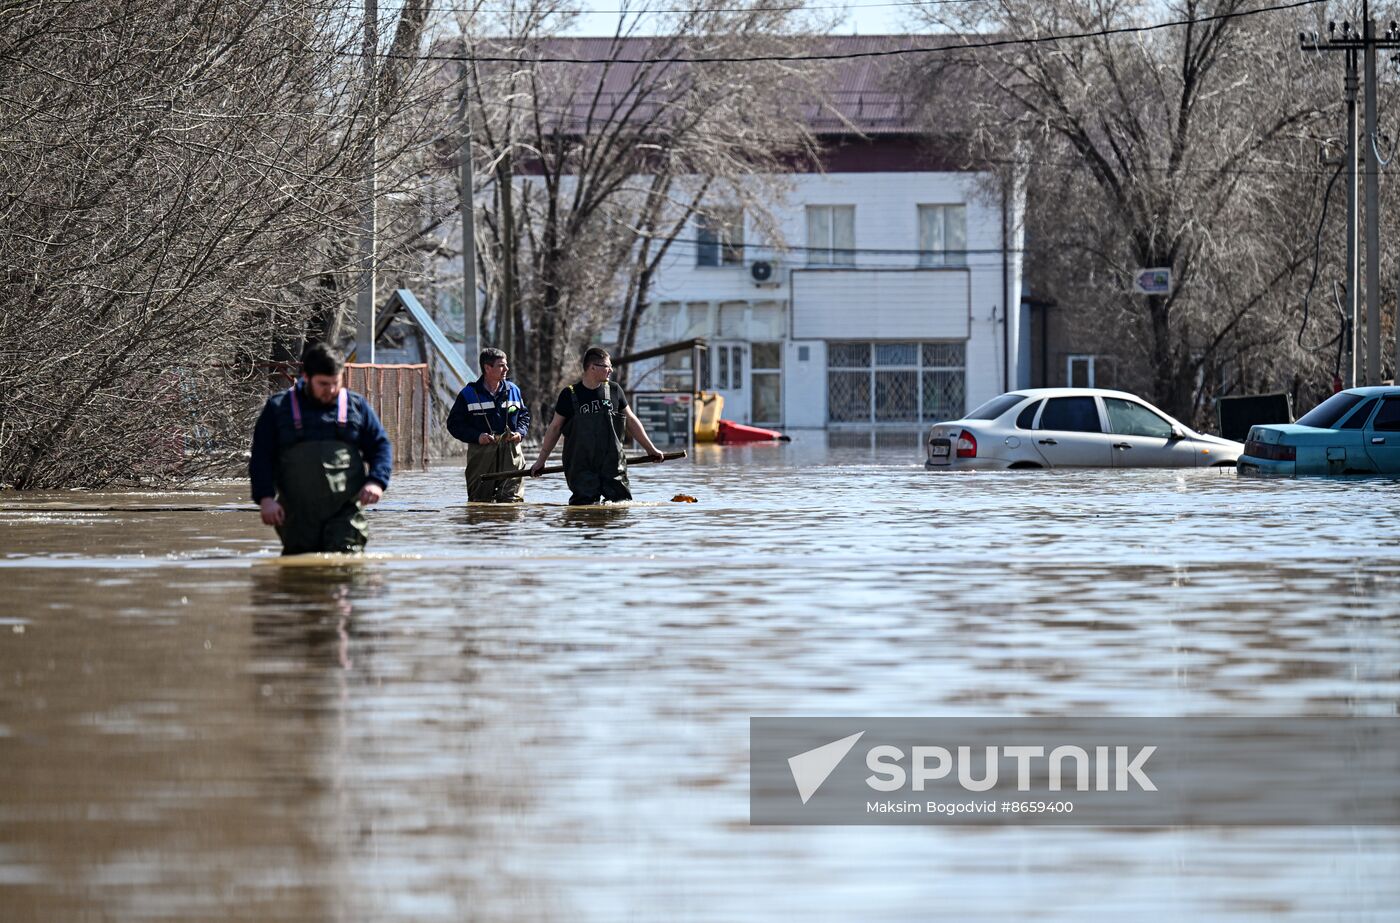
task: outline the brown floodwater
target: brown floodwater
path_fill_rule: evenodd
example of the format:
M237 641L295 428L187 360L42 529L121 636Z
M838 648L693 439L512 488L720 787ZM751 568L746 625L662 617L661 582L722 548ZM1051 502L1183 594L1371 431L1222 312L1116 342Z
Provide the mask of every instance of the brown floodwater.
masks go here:
M1400 831L1390 828L1205 829L749 827L747 722L756 715L1396 716L1400 695L1400 482L1380 479L1259 482L1216 471L925 473L913 445L830 447L820 434L785 445L699 450L692 461L634 470L635 505L571 511L561 479L530 481L523 507L468 509L460 467L401 474L371 518L373 557L350 566L285 566L237 482L187 492L0 494L0 920L21 921L675 921L920 919L1389 920L1400 918Z

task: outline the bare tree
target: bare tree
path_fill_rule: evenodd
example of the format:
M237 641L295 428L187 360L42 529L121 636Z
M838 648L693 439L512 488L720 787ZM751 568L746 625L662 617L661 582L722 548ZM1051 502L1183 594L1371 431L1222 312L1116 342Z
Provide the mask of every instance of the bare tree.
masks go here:
M924 70L927 79L945 81L953 74L981 89L958 100L975 155L1023 173L1030 182L1030 271L1077 320L1080 334L1125 359L1124 383L1148 393L1164 408L1187 419L1199 416L1213 395L1229 388L1274 383L1301 364L1311 370L1318 361L1292 343L1325 176L1316 163L1316 134L1325 129L1326 100L1316 75L1291 47L1297 24L1284 15L1249 15L1254 5L1241 0L1155 4L1085 0L988 0L938 8L928 19L966 35L978 28L1024 41L945 54ZM1164 295L1133 295L1130 279L1138 268L1170 267L1173 289ZM1174 19L1185 25L1124 34L1102 33ZM968 36L965 46L985 44L979 36Z
M89 486L190 476L211 458L233 456L246 444L248 417L267 390L265 361L294 353L305 332L333 335L358 279L351 260L369 105L360 76L358 21L364 7L346 0L270 4L256 0L220 0L193 6L168 0L37 0L0 11L0 220L0 484L16 487ZM421 66L402 54L387 65L378 100L385 171L416 146L421 127L400 125ZM395 13L394 50L415 50L425 27L427 3L410 0Z
M481 262L490 298L483 322L484 337L511 350L529 401L536 407L573 373L583 346L600 340L629 351L650 303L651 281L659 264L697 212L715 205L740 205L781 244L770 210L780 197L783 159L813 152L813 142L794 99L812 98L819 71L810 65L742 60L719 64L686 63L693 57L748 59L766 52L799 50L792 7L728 4L718 12L696 1L673 15L660 35L634 35L643 14L655 14L661 5L636 5L610 38L570 39L550 34L560 7L534 3L481 27L491 38L468 38L477 175L486 177L490 201L482 211ZM592 63L564 63L554 59L582 59Z

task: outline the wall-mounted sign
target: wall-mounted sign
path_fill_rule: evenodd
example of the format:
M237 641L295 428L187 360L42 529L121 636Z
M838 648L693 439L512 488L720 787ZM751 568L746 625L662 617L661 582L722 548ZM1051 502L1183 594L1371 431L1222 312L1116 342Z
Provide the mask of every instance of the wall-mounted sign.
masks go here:
M660 392L639 392L631 395L633 408L648 433L657 445L686 447L690 445L694 428L693 401L692 393Z
M1133 282L1133 288L1136 293L1155 295L1160 295L1169 293L1171 286L1171 268L1152 268L1135 271Z

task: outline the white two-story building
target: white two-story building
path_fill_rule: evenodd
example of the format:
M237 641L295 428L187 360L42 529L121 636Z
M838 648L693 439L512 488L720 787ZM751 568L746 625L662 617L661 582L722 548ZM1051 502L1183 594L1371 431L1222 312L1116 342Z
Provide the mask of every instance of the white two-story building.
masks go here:
M845 115L812 123L825 148L822 171L790 174L785 200L774 204L786 246L759 239L754 222L739 210L713 206L673 248L655 280L653 302L636 349L703 336L711 345L698 377L702 388L723 394L726 420L785 428L909 428L959 415L998 393L1026 384L1029 350L1022 341L1020 197L982 173L961 169L917 129L912 107L890 83L885 58L850 61L833 96ZM633 372L634 388L688 388L692 380L688 353L676 353L659 366ZM913 36L836 38L856 50L917 41Z

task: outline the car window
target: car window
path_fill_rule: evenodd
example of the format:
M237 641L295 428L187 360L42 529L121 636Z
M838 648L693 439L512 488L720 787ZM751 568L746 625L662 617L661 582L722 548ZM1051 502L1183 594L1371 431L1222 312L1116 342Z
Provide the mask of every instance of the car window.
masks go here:
M1046 430L1097 433L1102 432L1098 411L1093 397L1086 396L1049 398L1040 419L1039 430Z
M1382 403L1380 408L1376 415L1371 427L1374 431L1391 432L1400 431L1400 398L1386 398Z
M1029 404L1019 414L1016 421L1017 428L1029 430L1033 428L1035 414L1044 401L1037 401Z
M1331 428L1354 406L1362 400L1364 396L1343 391L1332 396L1299 419L1297 423L1301 425L1326 429Z
M965 419L976 420L991 420L999 417L1018 403L1026 399L1027 395L1016 393L1008 393L993 399L980 406L966 416Z
M1141 404L1129 400L1105 397L1105 401L1109 423L1109 431L1115 434L1167 438L1171 437L1172 425L1158 414Z
M1346 430L1353 430L1363 428L1378 399L1371 398L1360 405L1338 428Z

